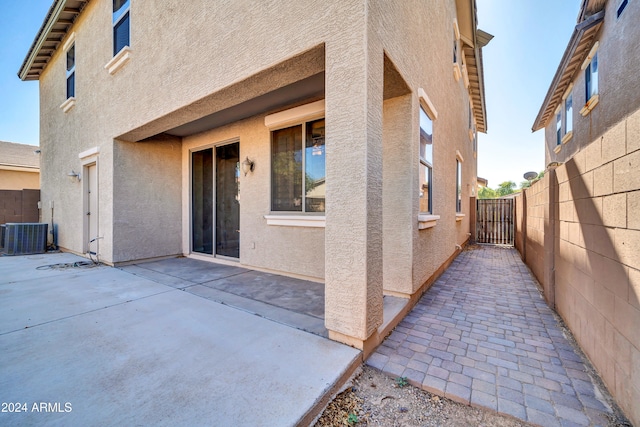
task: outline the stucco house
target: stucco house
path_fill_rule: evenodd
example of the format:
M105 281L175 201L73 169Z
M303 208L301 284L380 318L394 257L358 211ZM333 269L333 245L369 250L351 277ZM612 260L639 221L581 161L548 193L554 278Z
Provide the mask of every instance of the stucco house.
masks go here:
M40 189L40 166L39 147L30 145L3 141L0 141L0 190L9 190Z
M523 193L524 243L519 249L543 286L546 299L560 314L618 402L634 425L640 425L640 254L640 83L634 71L640 66L640 5L637 1L617 0L583 0L576 26L533 126L534 131L544 129L548 169L545 177Z
M486 122L481 49L492 37L477 28L475 0L407 1L354 0L253 2L246 0L223 2L206 0L147 2L132 0L55 0L18 74L24 80L40 80L43 222L53 213L59 247L80 254L95 252L108 264L182 255L217 262L230 262L253 268L325 283L325 322L330 338L364 349L379 342L378 331L383 322L383 295L413 301L469 239L471 199L476 193L476 133L486 131Z

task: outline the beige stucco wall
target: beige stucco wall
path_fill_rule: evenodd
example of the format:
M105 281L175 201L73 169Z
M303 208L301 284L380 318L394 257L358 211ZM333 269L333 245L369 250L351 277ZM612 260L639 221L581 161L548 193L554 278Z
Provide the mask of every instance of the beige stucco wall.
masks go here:
M70 182L66 173L82 167L78 154L94 147L98 149L100 209L99 223L102 259L107 262L118 262L123 254L114 254L113 241L119 222L114 220L114 199L122 206L136 206L136 196L129 189L116 187L113 147L115 138L159 119L170 117L155 133L196 118L183 108L202 98L322 43L338 40L351 14L351 6L342 2L331 5L315 1L292 2L289 8L282 8L267 4L256 5L241 1L225 4L202 1L189 2L189 8L178 2L164 2L160 8L155 3L131 2L131 60L113 76L103 68L112 57L111 1L91 1L70 30L75 34L76 56L76 105L66 114L59 107L65 99L65 58L61 48L56 52L41 77L41 143L43 167L43 200L45 207L54 202L54 219L59 228L58 244L77 253L83 249L83 219L82 184ZM158 209L137 211L151 223L166 221L160 205ZM180 216L172 218L166 233L182 235L182 220ZM145 184L147 191L164 191L161 180L147 180ZM158 248L165 247L165 238L158 235L159 241L147 241ZM238 30L232 30L234 21L242 29L251 28L238 38ZM323 10L323 19L319 19L309 10ZM250 99L257 94L246 92L243 99ZM44 210L46 221L50 218L51 210ZM210 113L221 106L212 105ZM166 256L175 252L167 249ZM327 27L326 22L336 23Z
M7 170L0 169L0 189L5 190L40 189L40 174L38 171L34 172Z
M239 141L241 161L248 157L255 162L255 170L247 175L240 173L240 260L243 265L320 279L324 279L324 228L278 226L268 225L264 216L270 214L271 201L270 130L264 125L264 114L254 117L192 136L183 139L181 158L182 212L182 228L190 231L190 160L191 152L216 145ZM188 232L182 234L182 246L184 253L189 253L190 237Z
M469 198L475 188L476 162L468 132L468 94L462 79L454 79L451 54L455 0L430 4L420 1L334 1L303 0L287 3L287 7L244 0L221 3L198 0L190 2L131 2L131 59L112 76L103 67L112 57L111 1L90 1L72 28L76 45L76 105L66 114L58 107L65 99L65 53L58 49L40 79L41 94L44 220L49 221L51 201L61 247L80 253L83 247L83 184L69 181L68 171L82 169L81 153L92 148L98 155L100 256L108 263L189 252L189 151L230 140L240 140L240 159L248 156L257 162L254 173L241 177L241 237L240 260L241 264L325 280L327 328L335 334L364 341L382 322L382 289L410 296L469 238ZM157 136L173 128L320 72L325 71L327 228L268 226L264 218L270 207L270 134L264 123L264 113L191 136L170 140ZM418 232L418 88L425 90L439 114L434 123L434 214L441 216L434 228ZM383 100L385 54L393 62L410 91L401 99ZM463 219L456 222L456 150L463 156ZM384 154L394 150L395 140L405 151L399 158L385 160ZM405 243L383 250L383 233ZM397 224L385 223L383 211L397 214ZM385 283L385 265L390 277Z
M122 262L162 256L182 254L181 202L182 146L180 138L165 137L161 140L136 143L116 141L114 145L114 182L115 196L113 202L113 262Z
M616 12L621 2L607 1L604 22L595 39L599 42L598 55L598 81L599 101L590 114L584 117L579 112L586 102L585 82L584 71L579 70L575 78L572 92L573 96L573 138L563 146L559 154L552 151L556 147L555 128L556 130L555 113L545 129L546 145L546 164L553 162L564 162L586 146L625 117L640 108L640 81L629 70L640 69L640 44L636 42L640 37L640 7L634 3L629 2L619 19ZM603 146L603 150L613 154L618 148L613 146Z

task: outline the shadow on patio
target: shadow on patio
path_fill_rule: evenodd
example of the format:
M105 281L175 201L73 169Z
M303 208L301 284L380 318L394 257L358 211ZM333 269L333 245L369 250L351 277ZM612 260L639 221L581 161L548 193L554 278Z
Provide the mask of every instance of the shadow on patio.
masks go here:
M123 271L232 307L245 311L270 320L324 337L329 336L324 324L324 284L227 265L219 264L187 258L172 258L118 267Z

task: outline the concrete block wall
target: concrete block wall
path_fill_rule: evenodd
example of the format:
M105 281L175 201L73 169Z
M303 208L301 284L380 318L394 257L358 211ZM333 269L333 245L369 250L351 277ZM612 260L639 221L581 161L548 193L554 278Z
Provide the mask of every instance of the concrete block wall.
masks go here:
M528 206L526 218L522 219L527 225L524 248L518 248L528 264L545 288L549 288L546 278L551 278L556 311L560 314L595 367L625 413L634 424L640 424L640 291L640 196L640 109L608 130L555 170L555 180L551 173L523 193ZM544 250L553 252L553 256L542 259L538 251L543 240L554 244L544 244ZM547 227L541 228L541 210L549 212Z
M516 247L531 270L544 289L550 286L545 276L545 229L549 227L549 183L551 179L548 173L541 179L532 184L529 188L516 198L516 224L515 228L516 240Z
M0 190L0 224L9 223L38 222L39 218L38 202L40 198L40 190L28 190Z

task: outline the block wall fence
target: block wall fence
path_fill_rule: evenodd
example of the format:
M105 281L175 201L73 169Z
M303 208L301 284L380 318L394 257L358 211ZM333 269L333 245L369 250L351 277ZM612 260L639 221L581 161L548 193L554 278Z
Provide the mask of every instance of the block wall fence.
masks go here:
M516 203L516 247L542 286L546 302L559 313L623 410L634 425L640 425L640 312L640 111L637 111L593 141L565 163L547 170L544 177L518 196Z

